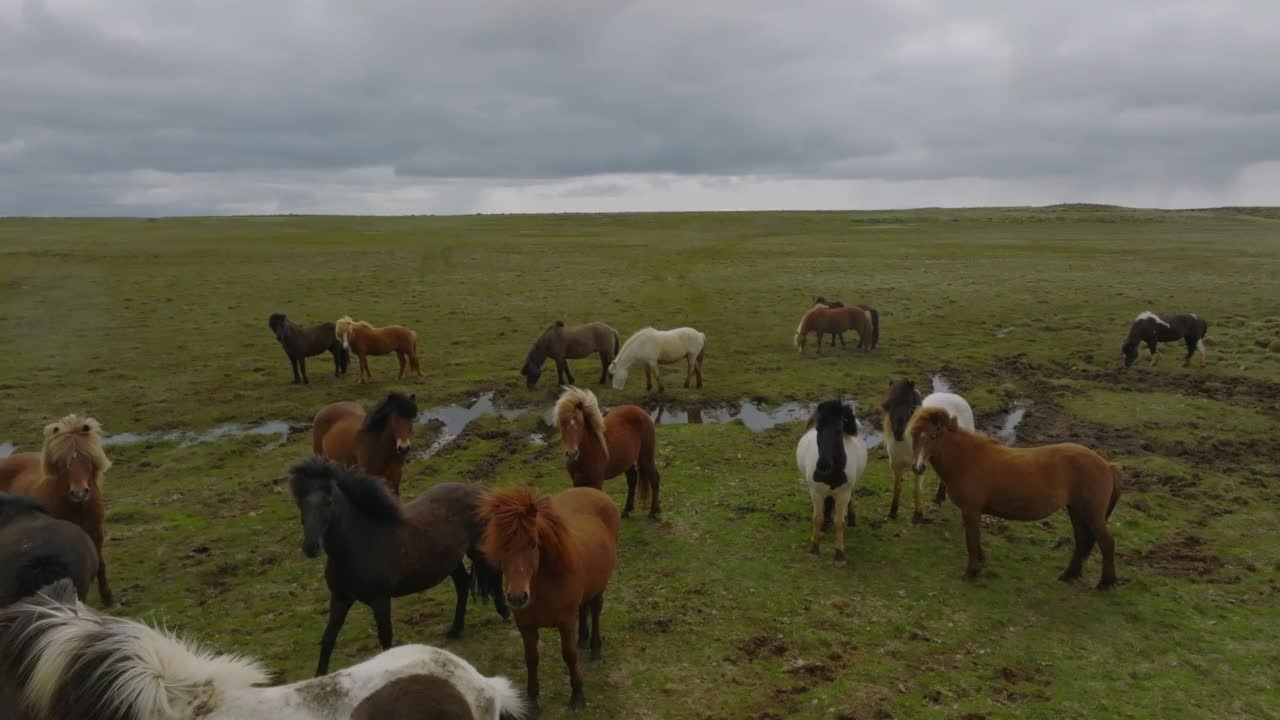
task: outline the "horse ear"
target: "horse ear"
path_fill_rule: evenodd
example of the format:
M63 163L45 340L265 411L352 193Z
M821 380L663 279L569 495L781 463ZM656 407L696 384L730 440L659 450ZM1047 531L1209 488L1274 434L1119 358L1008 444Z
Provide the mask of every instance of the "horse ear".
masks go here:
M409 396L409 400L413 402L416 402L416 393L411 393Z

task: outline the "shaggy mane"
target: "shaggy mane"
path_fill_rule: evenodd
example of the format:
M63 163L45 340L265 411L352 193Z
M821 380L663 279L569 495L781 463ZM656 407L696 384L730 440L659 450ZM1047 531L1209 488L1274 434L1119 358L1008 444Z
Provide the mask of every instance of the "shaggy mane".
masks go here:
M556 424L562 435L564 423L573 412L578 409L582 410L587 430L594 433L606 457L608 457L608 445L604 432L604 419L596 397L592 391L570 386L566 386L562 394L556 403L554 413Z
M313 456L294 465L290 470L290 486L295 502L299 502L312 493L317 491L331 496L336 488L351 505L374 522L386 525L397 525L404 521L403 508L388 491L383 481L356 468L343 467L319 456Z
M385 428L387 422L393 414L403 419L412 420L416 419L418 415L418 408L414 399L402 393L394 392L389 394L375 406L367 415L362 426L363 431L380 432Z
M931 422L948 428L947 432L954 434L978 439L993 444L1000 444L996 440L976 431L971 431L959 426L955 429L950 429L949 424L953 417L947 409L939 407L921 407L913 416L908 425L907 433L913 436L921 426ZM941 423L937 423L939 418L943 419Z
M102 446L101 426L95 418L70 414L45 426L42 459L43 482L51 477L59 477L66 469L70 461L82 456L88 458L95 467L90 481L101 486L106 472L112 465Z
M527 485L520 485L501 490L492 490L486 494L477 513L487 523L482 543L482 552L491 563L498 566L510 555L535 547L539 549L542 568L549 572L571 565L576 559L576 552L570 540L569 531L562 517L553 507L549 496L539 495Z
M912 382L906 379L900 379L890 384L882 399L881 408L886 414L894 408L906 405L913 407L919 406L921 402Z

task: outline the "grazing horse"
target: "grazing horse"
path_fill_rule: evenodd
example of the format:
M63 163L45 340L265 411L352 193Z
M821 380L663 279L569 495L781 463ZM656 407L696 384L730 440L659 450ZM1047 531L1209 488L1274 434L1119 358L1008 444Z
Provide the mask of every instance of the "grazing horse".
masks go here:
M660 373L659 364L671 364L683 358L687 361L687 370L684 387L688 388L692 379L696 374L696 387L701 389L703 382L702 370L706 336L692 327L683 327L671 330L662 331L647 327L635 332L623 345L616 358L608 368L614 389L620 390L624 388L631 365L638 361L644 364L646 373L646 390L651 390L655 378L660 392L666 391Z
M1206 351L1204 340L1207 331L1208 323L1193 314L1183 314L1158 316L1148 311L1143 311L1132 322L1128 336L1122 346L1125 368L1131 367L1138 357L1138 345L1144 342L1150 351L1150 366L1156 365L1159 357L1157 342L1172 342L1184 340L1187 350L1182 366L1188 367L1193 353L1200 352L1200 368L1206 365Z
M538 640L539 628L557 628L560 634L562 657L569 673L571 689L570 710L582 709L586 704L578 661L578 647L589 647L592 664L602 663L600 625L603 597L616 563L620 518L616 505L606 494L593 488L571 488L552 496L539 496L528 486L517 486L488 494L480 512L488 522L483 545L484 554L501 569L507 599L521 634L528 677L526 694L536 710L540 693ZM586 624L590 613L590 634Z
M934 392L922 400L912 381L905 379L890 381L888 389L882 399L881 408L883 415L883 436L894 479L893 495L888 517L896 520L903 476L914 466L915 456L910 436L906 431L913 415L920 407L932 407L941 408L957 419L960 427L971 432L975 431L974 415L970 405L960 396L952 393ZM914 481L914 508L912 524L923 522L923 474L916 474ZM936 503L941 504L946 496L946 488L940 479L935 498Z
M871 312L860 307L849 307L831 308L821 305L814 305L802 318L795 334L794 343L799 352L804 352L808 333L817 333L817 350L821 352L823 333L834 334L849 330L855 330L859 335L859 347L868 352L874 347L877 335L876 328Z
M926 462L932 465L948 488L951 499L962 511L968 553L967 578L976 576L985 562L979 534L983 514L1019 521L1041 520L1065 506L1072 522L1075 544L1072 560L1058 579L1069 582L1080 577L1083 563L1096 542L1102 552L1103 568L1098 590L1107 589L1115 585L1114 542L1107 523L1120 495L1120 471L1100 456L1079 444L1064 443L1031 448L1010 448L980 434L961 428L957 419L943 408L922 408L912 419L909 430L916 453L915 472L923 473Z
M554 417L565 448L566 468L575 487L603 488L604 481L626 472L628 492L622 516L627 518L634 509L638 484L640 505L649 504L649 517L656 520L660 512L659 490L660 479L655 460L656 436L653 420L644 409L634 405L624 405L613 408L606 416L602 416L596 396L589 390L567 387L555 404Z
M344 316L335 323L335 334L346 350L355 352L358 356L361 381L372 380L372 375L367 362L367 356L383 356L395 353L399 362L400 369L398 378L402 379L406 374L406 361L410 371L421 378L417 348L417 334L403 325L393 325L377 328L366 322L352 320L351 316Z
M86 598L94 574L98 568L98 555L92 540L77 524L50 517L41 501L28 496L0 493L0 609L30 595L64 577L73 581L79 600Z
M368 414L363 406L347 401L328 404L313 417L313 453L347 466L358 466L371 475L384 478L388 489L394 497L399 497L403 465L412 446L413 423L418 414L415 394L389 393Z
M484 677L469 662L443 649L422 645L402 646L324 678L268 688L269 674L257 660L235 655L217 655L209 649L134 620L99 615L76 603L74 588L64 579L26 602L0 611L0 670L7 680L18 679L20 708L34 718L117 720L240 720L271 717L277 720L325 720L335 718L358 720L405 720L428 717L452 720L497 720L501 717L526 718L528 705L506 677Z
M294 377L293 384L309 384L305 362L307 357L318 355L328 351L333 355L336 378L345 374L349 361L349 352L335 336L335 323L323 322L307 327L289 320L282 313L272 313L269 318L268 325L290 360Z
M599 353L601 368L600 385L607 383L609 367L620 350L618 333L605 323L595 322L569 327L562 320L558 320L543 331L527 354L521 373L525 377L528 389L534 388L540 376L543 364L548 357L556 361L558 385L571 384L575 382L566 360L584 358L594 353Z
M501 596L501 578L480 553L479 546L485 525L476 515L485 488L451 482L435 485L410 503L401 506L376 479L354 468L344 468L320 458L309 458L291 468L290 489L301 514L304 537L303 552L310 559L326 553L325 579L330 593L329 619L322 640L316 676L326 674L332 651L351 606L358 601L370 607L374 615L379 641L384 650L392 647L391 598L424 592L450 577L457 595L454 616L446 637L461 638L469 592L474 585L483 599L493 596L496 609L504 619L509 614ZM473 569L469 574L463 561L469 556Z
M99 595L104 605L110 607L115 602L108 580L103 548L106 503L101 490L106 473L112 464L103 450L100 424L95 419L72 414L44 427L44 445L40 453L17 453L0 460L0 491L31 496L41 501L51 517L76 524L88 534L98 555L97 576Z
M838 400L827 400L819 404L797 446L796 453L797 464L809 491L813 506L813 519L810 552L815 555L819 554L820 537L824 522L824 507L830 498L833 505L836 537L834 558L838 563L845 560L845 533L846 517L852 523L855 517L852 503L854 487L867 467L868 458L866 449L858 435L856 418L852 407Z
M864 304L860 304L855 306L869 313L872 321L872 335L871 348L874 349L878 346L879 326L878 310L871 306ZM822 305L829 308L842 308L846 306L838 300L827 301L823 296L818 296L813 298L811 305ZM839 339L842 347L845 346L845 340L843 336L843 332L839 332L832 335L832 339L830 343L833 348L835 344L835 339ZM822 339L819 335L819 345Z

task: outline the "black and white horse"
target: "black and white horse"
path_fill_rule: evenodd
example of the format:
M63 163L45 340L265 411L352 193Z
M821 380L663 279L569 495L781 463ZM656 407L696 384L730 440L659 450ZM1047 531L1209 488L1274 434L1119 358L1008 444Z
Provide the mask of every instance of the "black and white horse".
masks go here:
M1181 340L1185 342L1187 350L1182 367L1187 367L1193 354L1200 352L1200 366L1204 368L1206 351L1204 340L1209 323L1193 314L1181 314L1160 316L1145 310L1134 319L1127 338L1122 346L1125 368L1131 367L1138 357L1138 348L1141 343L1145 343L1150 351L1150 365L1154 366L1159 359L1158 342L1174 342Z
M844 532L847 517L853 517L852 499L854 487L866 469L868 458L866 449L858 435L857 421L852 406L835 399L821 402L796 448L796 460L813 504L813 531L811 537L810 552L818 555L820 538L824 523L825 506L830 502L835 523L835 561L845 560Z

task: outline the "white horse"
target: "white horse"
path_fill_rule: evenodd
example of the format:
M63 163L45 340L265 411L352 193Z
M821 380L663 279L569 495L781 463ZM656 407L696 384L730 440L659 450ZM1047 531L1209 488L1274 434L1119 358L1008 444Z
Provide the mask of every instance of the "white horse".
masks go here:
M911 381L904 379L895 382L891 381L882 403L884 441L894 478L893 495L888 517L896 519L903 475L912 469L916 460L910 436L906 429L915 412L921 408L935 407L943 409L956 419L960 427L970 431L975 431L974 415L971 406L959 395L947 392L934 392L922 400ZM914 511L911 522L918 523L923 522L923 474L916 474L914 480ZM945 498L945 486L940 479L935 502L941 504Z
M671 364L684 357L688 364L684 387L689 387L691 379L696 376L696 386L701 389L703 378L702 369L706 334L689 327L684 327L663 331L646 327L635 332L622 346L617 356L608 368L614 389L620 390L624 388L631 365L637 362L644 363L646 374L646 390L652 390L653 380L657 380L659 391L666 391L659 370L659 364Z
M854 515L852 504L854 487L866 469L868 461L867 451L858 434L856 418L852 407L838 400L828 400L820 403L796 449L797 464L809 491L813 506L813 521L810 550L815 555L819 553L819 542L824 520L824 506L829 497L833 502L836 549L834 559L838 562L845 560L844 531L847 517L852 522Z
M398 720L421 717L428 706L442 717L472 720L499 720L501 713L524 719L528 708L523 696L503 677L485 677L465 660L445 650L421 645L405 645L383 652L372 659L330 675L284 686L264 687L269 677L257 661L238 656L217 655L139 622L98 615L78 602L71 582L62 580L26 601L0 611L0 681L15 690L20 673L27 673L25 685L14 693L32 717L69 718L131 718L138 720L244 720L255 717L276 720L315 720L336 718Z

